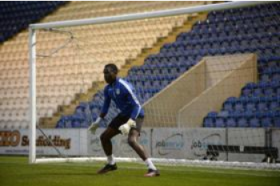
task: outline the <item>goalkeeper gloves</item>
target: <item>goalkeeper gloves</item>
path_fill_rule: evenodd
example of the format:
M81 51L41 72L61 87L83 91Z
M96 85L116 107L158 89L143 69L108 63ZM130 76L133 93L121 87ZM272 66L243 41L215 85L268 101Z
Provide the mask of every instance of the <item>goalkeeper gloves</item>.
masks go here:
M119 131L120 130L122 135L128 135L129 132L132 127L136 127L136 122L134 120L130 119L127 121L128 122L124 124L119 127Z
M98 117L95 122L92 123L88 129L88 131L89 131L93 134L95 134L96 130L99 126L99 124L101 120L101 119L102 118Z

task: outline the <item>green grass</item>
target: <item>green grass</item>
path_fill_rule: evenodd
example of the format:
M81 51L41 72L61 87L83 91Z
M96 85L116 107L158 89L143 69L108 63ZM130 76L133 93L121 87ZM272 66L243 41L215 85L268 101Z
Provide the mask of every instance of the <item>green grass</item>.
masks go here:
M41 164L29 165L27 157L8 157L0 156L0 186L74 186L88 186L92 185L97 186L107 186L111 185L116 186L158 186L180 186L184 185L191 186L259 186L280 186L280 171L241 170L233 169L200 168L178 166L180 167L158 166L161 173L160 177L149 178L143 177L143 176L146 171L145 165L133 163L119 163L117 171L109 173L105 175L97 175L95 172L105 164L96 162L90 163L70 163L48 164Z

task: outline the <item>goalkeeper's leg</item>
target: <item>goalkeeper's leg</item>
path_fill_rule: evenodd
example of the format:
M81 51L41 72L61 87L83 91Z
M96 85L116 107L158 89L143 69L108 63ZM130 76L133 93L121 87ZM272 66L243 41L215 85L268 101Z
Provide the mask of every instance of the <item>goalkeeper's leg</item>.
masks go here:
M139 131L134 128L132 128L129 133L128 138L128 143L139 156L144 162L148 157L148 156L145 149L144 148L141 144L140 145L138 141L139 137Z
M119 115L114 118L111 122L108 127L101 135L100 140L101 138L101 143L105 154L106 154L108 162L108 163L104 168L97 172L100 174L102 174L112 170L116 170L117 169L113 154L112 153L112 144L111 139L115 136L121 132L118 129L118 127L127 122L129 118L123 116L119 114Z
M105 154L106 154L108 162L104 167L97 172L99 174L104 174L110 171L116 170L117 168L116 163L113 156L112 151L112 144L111 139L118 134L119 134L119 131L113 128L109 127L102 133L102 134L100 138L101 139L101 143Z
M112 155L112 144L111 139L115 136L120 133L119 131L113 128L109 127L101 134L101 136L100 137L103 149L105 154L108 156Z
M148 168L148 173L144 176L151 177L158 176L160 175L158 170L157 169L154 165L150 158L148 158L147 152L141 144L139 144L138 140L140 135L140 131L143 123L143 118L137 118L136 121L136 128L131 128L131 129L128 135L128 143L134 150L139 156L146 164Z

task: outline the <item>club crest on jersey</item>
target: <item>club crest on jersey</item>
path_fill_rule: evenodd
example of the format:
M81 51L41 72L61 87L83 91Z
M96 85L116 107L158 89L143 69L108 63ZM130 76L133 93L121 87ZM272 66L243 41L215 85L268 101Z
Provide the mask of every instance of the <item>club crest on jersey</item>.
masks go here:
M116 89L116 94L119 95L120 93L120 89Z

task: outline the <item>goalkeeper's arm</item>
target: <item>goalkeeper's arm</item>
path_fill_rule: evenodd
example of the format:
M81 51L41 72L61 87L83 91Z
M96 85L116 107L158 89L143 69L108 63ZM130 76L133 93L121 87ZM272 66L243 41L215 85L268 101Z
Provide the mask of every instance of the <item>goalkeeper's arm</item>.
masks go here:
M100 121L105 117L109 109L110 104L111 100L107 93L107 91L105 88L104 93L105 98L104 102L101 112L100 116L92 123L91 124L88 130L89 130L94 134L96 130L99 126Z
M99 126L99 124L103 118L104 118L106 114L102 113L101 113L99 117L93 122L91 124L89 128L88 129L90 132L91 130L91 133L95 134L96 130Z

